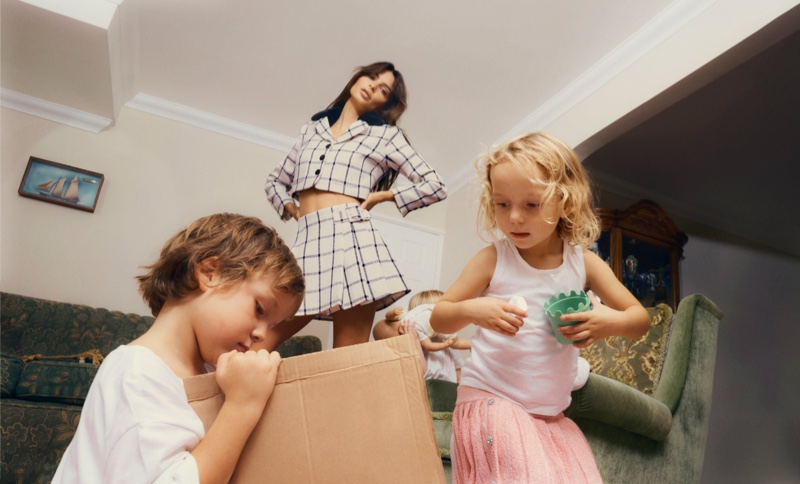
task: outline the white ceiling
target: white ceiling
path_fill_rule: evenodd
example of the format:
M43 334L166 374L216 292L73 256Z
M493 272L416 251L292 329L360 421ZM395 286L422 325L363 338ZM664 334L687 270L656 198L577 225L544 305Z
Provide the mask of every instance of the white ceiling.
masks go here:
M356 66L379 60L391 60L404 75L409 91L409 108L400 123L417 149L455 187L463 183L476 156L489 145L536 125L530 121L545 109L554 120L562 113L557 106L576 102L616 76L615 67L657 48L677 30L730 0L573 0L410 0L403 2L344 0L0 0L3 106L35 105L94 130L111 129L123 105L196 120L197 124L231 130L241 137L282 149L290 143L309 116L325 107L340 91ZM631 196L652 198L678 214L800 257L800 231L765 234L751 228L749 214L728 215L728 196L744 198L732 188L713 192L714 203L708 203L709 192L695 186L676 192L675 185L712 157L706 148L702 161L680 152L684 163L657 175L661 183L651 183L653 171L631 169L645 161L669 166L671 161L650 156L664 147L626 141L626 134L717 78L797 30L800 24L794 0L771 0L780 24L723 63L709 64L704 72L680 83L609 125L577 140L579 153L589 158L601 184ZM52 11L52 4L72 4L107 9L110 2L115 15L90 22ZM697 171L713 187L715 173L735 178L751 170L745 163L739 172L714 165ZM757 200L771 197L769 187L748 187L748 202L742 209L757 217ZM668 140L678 146L689 133L676 130ZM612 157L601 156L604 145L616 147ZM787 222L800 228L796 209ZM661 121L684 124L679 118L663 116ZM792 157L796 167L800 151L795 142ZM797 195L781 203L800 203ZM797 42L789 47L798 59ZM705 111L726 106L703 105ZM636 140L652 140L638 133Z

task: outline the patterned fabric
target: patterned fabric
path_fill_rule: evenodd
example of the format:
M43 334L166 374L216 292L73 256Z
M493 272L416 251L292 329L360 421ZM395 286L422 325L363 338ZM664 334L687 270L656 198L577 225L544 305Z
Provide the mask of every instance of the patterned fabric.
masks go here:
M439 412L431 411L432 417L433 425L440 457L449 459L451 455L450 450L450 445L452 434L452 412Z
M595 343L587 348L581 350L581 354L590 364L592 373L599 374L626 384L643 392L648 395L652 395L655 388L657 387L666 350L673 313L670 307L664 304L660 304L652 308L647 308L651 321L651 327L645 335L634 341L621 337L610 337Z
M33 354L51 355L70 355L84 352L91 349L99 349L104 356L121 344L131 341L141 335L152 325L153 317L129 314L81 305L49 301L6 293L0 293L0 317L2 354L20 357Z
M286 358L321 351L322 349L321 340L315 336L307 335L305 336L293 336L282 343L274 350L279 352L282 358Z
M97 372L98 368L91 364L61 361L34 361L26 363L15 390L15 398L26 400L38 400L79 405L83 405L90 386Z
M395 126L371 126L363 120L355 121L347 131L334 140L327 116L303 126L300 137L285 159L268 177L265 188L267 196L279 214L283 216L286 203L296 203L292 197L297 192L311 188L348 195L361 200L366 199L372 189L387 171L394 170L411 181L414 185L393 188L395 202L402 216L413 210L446 199L446 190L442 179L416 152L408 142L400 129Z
M32 402L3 398L0 402L0 437L2 441L0 471L3 483L50 483L60 460L74 434L80 417L81 407L56 403Z
M8 357L4 355L0 355L0 383L2 383L2 389L0 393L1 397L5 398L13 395L16 386L23 369L23 363L20 359L12 357Z
M377 311L386 307L411 291L406 285L384 241L372 225L370 213L356 204L344 204L311 213L298 219L298 232L292 250L303 272L306 284L306 294L296 315L319 315L318 319L331 320L334 312L375 301Z

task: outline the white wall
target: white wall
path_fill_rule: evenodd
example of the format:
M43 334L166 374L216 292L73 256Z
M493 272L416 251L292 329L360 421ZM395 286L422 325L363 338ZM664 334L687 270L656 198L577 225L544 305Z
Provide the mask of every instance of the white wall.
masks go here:
M258 217L276 228L289 245L294 241L295 223L282 222L266 199L262 188L267 175L282 159L285 153L124 107L116 126L95 134L3 108L0 191L0 287L3 291L148 315L149 311L138 294L135 276L143 272L140 267L154 261L167 238L195 219L216 212L235 212ZM29 155L105 174L105 180L94 214L22 197L17 192ZM446 212L446 202L408 214L407 221L441 230ZM328 323L314 321L300 334L316 334L328 345ZM382 204L375 211L386 217L401 217L391 204Z
M284 238L292 237L291 228L281 222L267 203L262 188L267 173L282 156L277 151L208 132L133 110L123 109L117 126L97 134L61 125L7 109L2 109L2 273L0 283L4 291L145 314L150 312L139 296L134 277L142 272L138 267L154 261L166 239L194 219L211 213L227 211L257 216L277 228ZM30 155L102 173L106 176L94 214L18 196L17 190Z

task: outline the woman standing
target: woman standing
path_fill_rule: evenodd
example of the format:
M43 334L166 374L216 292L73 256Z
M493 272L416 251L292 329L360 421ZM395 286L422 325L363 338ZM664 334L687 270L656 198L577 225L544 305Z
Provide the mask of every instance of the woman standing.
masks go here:
M304 327L312 319L333 320L333 346L338 347L367 342L376 311L386 307L410 291L380 235L372 225L369 210L379 203L394 201L401 214L438 202L446 197L445 186L438 174L416 153L396 124L407 107L405 85L401 74L390 62L379 62L358 68L343 90L327 109L313 116L312 121L302 127L300 137L285 159L268 177L265 188L267 197L284 220L295 218L299 224L293 250L306 278L306 297L294 318L273 328L266 343L274 347ZM407 178L412 185L391 188L398 173Z

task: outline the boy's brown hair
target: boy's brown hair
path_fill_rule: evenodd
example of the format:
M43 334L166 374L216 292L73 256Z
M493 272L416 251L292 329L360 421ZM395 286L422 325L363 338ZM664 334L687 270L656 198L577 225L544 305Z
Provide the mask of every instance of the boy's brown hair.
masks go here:
M275 277L275 288L296 297L298 308L306 289L302 272L291 251L274 229L263 224L258 218L228 213L220 213L198 219L176 234L166 242L157 261L146 267L147 273L138 277L140 292L155 317L159 314L166 300L183 298L199 287L195 274L200 263L209 258L215 258L221 286L232 285L254 276L269 274Z

